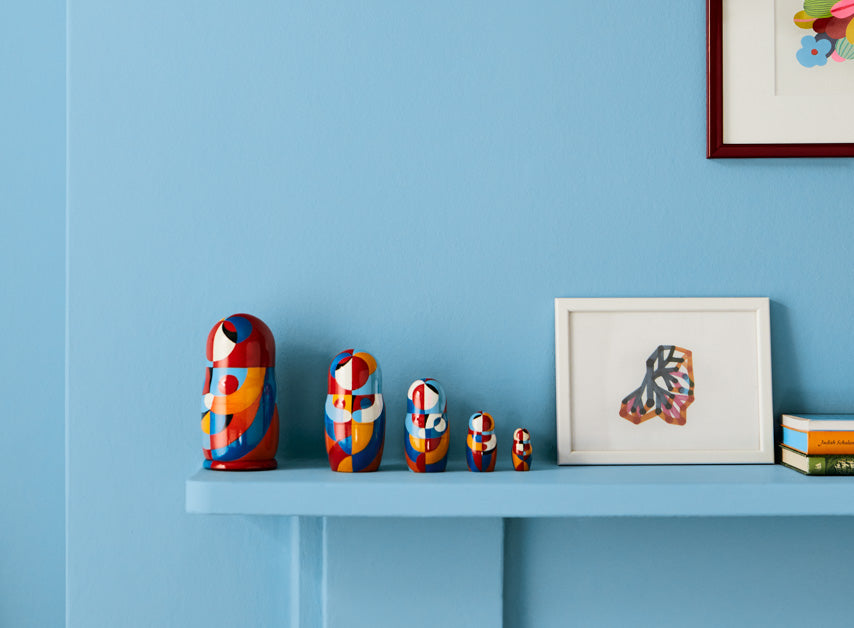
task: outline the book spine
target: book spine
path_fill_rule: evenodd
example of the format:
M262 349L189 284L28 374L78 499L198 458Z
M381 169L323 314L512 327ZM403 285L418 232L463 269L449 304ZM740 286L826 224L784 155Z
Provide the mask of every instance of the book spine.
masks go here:
M807 475L827 475L831 476L854 475L854 456L808 456L808 470L805 471L796 467L782 462L783 465Z
M784 426L782 430L783 444L798 451L811 455L815 454L836 455L854 455L854 431L817 431L805 432L789 428Z
M854 456L847 455L845 456L827 456L823 457L824 461L824 475L854 475ZM813 466L812 458L810 458L810 470Z

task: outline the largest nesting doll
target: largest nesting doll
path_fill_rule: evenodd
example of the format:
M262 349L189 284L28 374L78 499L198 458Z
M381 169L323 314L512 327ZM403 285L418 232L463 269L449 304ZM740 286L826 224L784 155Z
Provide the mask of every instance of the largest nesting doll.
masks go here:
M248 314L235 314L216 323L208 335L206 351L208 361L203 392L202 420L204 468L222 470L256 470L277 468L276 456L279 433L279 420L276 401L275 360L275 342L270 329L259 319Z
M328 374L328 391L325 409L325 441L331 470L341 472L366 472L378 470L383 452L385 428L385 410L381 388L381 373L378 363L370 353L350 349L340 353L331 362Z

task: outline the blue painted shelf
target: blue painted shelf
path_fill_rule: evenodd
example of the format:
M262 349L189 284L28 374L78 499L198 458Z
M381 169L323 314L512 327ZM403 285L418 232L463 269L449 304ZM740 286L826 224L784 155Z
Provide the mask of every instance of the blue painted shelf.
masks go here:
M777 465L622 466L582 466L562 467L540 464L526 474L503 469L487 474L470 473L464 468L453 468L441 474L414 474L401 463L384 463L380 472L363 474L332 473L324 461L298 461L273 471L233 473L201 470L186 480L186 509L189 513L321 516L420 517L575 517L598 516L751 516L854 515L854 477L809 477Z

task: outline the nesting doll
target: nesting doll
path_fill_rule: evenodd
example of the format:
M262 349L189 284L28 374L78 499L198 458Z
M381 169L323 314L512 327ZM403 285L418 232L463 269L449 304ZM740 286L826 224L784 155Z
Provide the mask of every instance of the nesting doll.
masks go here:
M514 431L512 451L512 458L513 466L516 471L529 471L531 464L532 449L529 432L523 428L519 428Z
M385 411L381 387L381 373L378 363L371 354L350 349L340 353L332 360L328 374L328 391L325 409L325 442L330 465L333 471L346 472L365 472L378 470L383 452L385 429Z
M407 392L407 414L405 420L405 449L407 464L413 472L443 472L446 467L450 433L448 428L446 396L439 382L430 378L425 378L414 381Z
M497 448L497 437L494 432L495 425L492 416L485 412L476 412L469 419L466 454L469 469L474 472L490 472L494 470Z
M207 364L203 395L202 420L204 468L220 470L256 470L277 468L276 456L279 434L279 420L276 402L275 359L275 343L271 331L259 318L246 314L235 314L216 323L209 333L206 348Z

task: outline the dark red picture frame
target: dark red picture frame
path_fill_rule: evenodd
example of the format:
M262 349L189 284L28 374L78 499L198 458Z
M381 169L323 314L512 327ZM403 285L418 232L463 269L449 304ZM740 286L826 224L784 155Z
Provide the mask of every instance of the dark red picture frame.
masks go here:
M723 0L707 0L707 158L754 158L771 157L775 158L794 157L854 157L854 143L808 143L786 144L725 144L723 140L723 29L722 16Z

